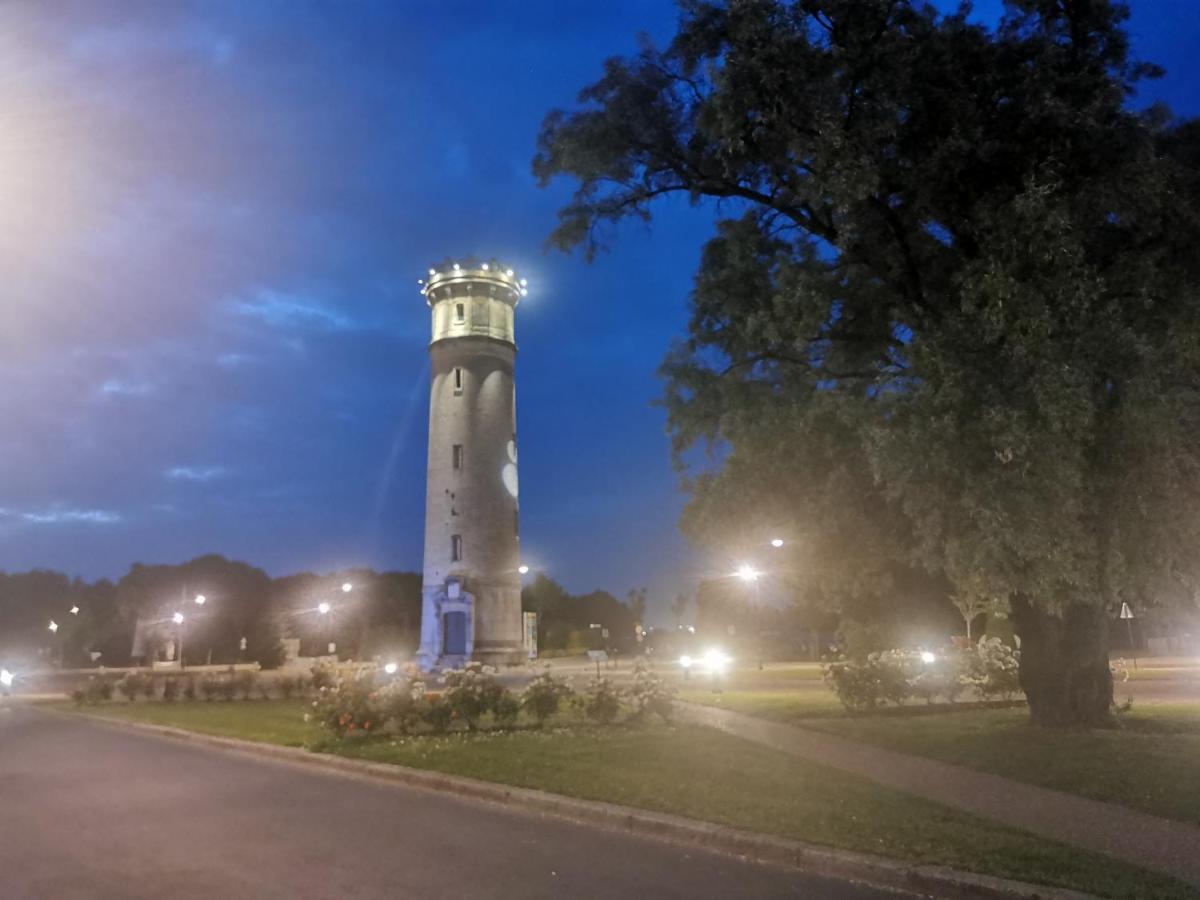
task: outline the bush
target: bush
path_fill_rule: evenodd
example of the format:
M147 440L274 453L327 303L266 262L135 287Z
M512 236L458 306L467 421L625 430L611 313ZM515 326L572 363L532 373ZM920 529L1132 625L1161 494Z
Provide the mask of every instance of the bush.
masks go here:
M287 676L277 679L276 683L279 690L280 694L284 700L290 700L297 691L297 684L296 680Z
M145 688L145 684L148 678L140 672L127 672L116 684L116 688L118 692L131 702L135 701L138 694L144 692Z
M970 661L967 679L983 697L990 699L998 696L1006 699L1020 693L1019 671L1020 653L996 637L984 637L968 652Z
M366 734L378 725L379 714L373 703L372 685L369 679L341 680L332 687L324 686L319 689L318 696L312 703L319 723L339 738L344 738L356 732Z
M250 700L258 679L256 672L249 670L244 670L237 673L234 677L234 683L237 691L241 696L243 700Z
M311 682L313 689L319 692L323 688L332 688L337 685L339 678L336 666L329 663L317 663L312 666L310 671L311 675Z
M195 678L187 677L183 682L182 695L185 700L192 701L196 700L197 696L197 690Z
M870 654L863 660L841 660L824 666L824 681L833 689L844 706L853 711L870 710L883 703L901 704L910 698L919 697L931 703L938 697L953 703L966 688L974 688L985 700L998 696L1009 697L1019 692L1019 653L996 638L983 638L976 646L939 653L933 661L925 662L922 653L914 650L892 650Z
M448 730L454 718L454 712L442 694L429 694L426 698L426 704L423 714L423 720L435 734L443 734Z
M588 718L600 724L610 724L617 719L620 709L620 694L609 679L601 677L593 680L585 691L575 700Z
M521 706L519 699L508 690L504 690L503 694L496 700L493 709L493 714L496 724L507 729L515 724L520 712Z
M222 689L220 679L214 676L204 676L200 682L200 690L203 694L207 702L212 702L220 693Z
M164 702L173 702L177 698L179 691L179 680L173 677L168 677L164 679L163 686L162 698Z
M520 706L541 725L558 711L562 699L572 696L572 690L564 681L554 678L548 668L531 680L520 696Z
M463 669L447 672L443 679L446 688L442 696L455 718L461 719L471 731L477 730L480 719L489 712L494 712L502 698L509 693L495 678L493 673L478 663L469 663Z
M642 719L648 714L656 714L666 721L670 720L673 710L676 690L659 676L650 670L644 659L639 658L635 664L632 683L626 692L634 708L634 715Z
M380 727L402 734L416 733L425 718L428 706L424 682L420 680L395 679L375 692L372 704L376 711Z
M231 672L230 674L217 677L217 686L218 692L224 701L232 701L237 693L237 686L234 676Z
M71 691L71 697L77 705L94 705L111 700L114 688L114 682L108 678L89 676L88 680L81 687Z
M157 695L157 688L158 682L152 675L146 674L143 678L140 685L143 696L148 700L156 699Z

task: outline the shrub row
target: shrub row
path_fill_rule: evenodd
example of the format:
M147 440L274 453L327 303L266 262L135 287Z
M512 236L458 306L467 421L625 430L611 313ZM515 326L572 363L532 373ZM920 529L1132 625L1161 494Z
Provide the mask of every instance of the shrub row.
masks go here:
M670 719L675 690L639 661L631 684L621 691L607 678L594 679L582 692L575 692L567 683L544 671L535 676L522 692L514 693L497 681L493 670L475 663L444 675L436 689L418 675L395 677L381 684L376 673L362 673L354 678L337 680L332 686L322 685L314 702L311 716L339 739L356 734L386 733L407 735L446 732L460 725L470 732L480 729L487 721L495 728L513 727L522 711L541 727L569 703L597 724L612 724L620 715L623 705L629 706L631 717L640 718L651 714Z
M218 699L229 701L239 697L247 701L256 696L269 700L272 690L284 699L309 694L314 683L314 678L304 675L266 679L250 669L236 672L209 674L130 672L120 677L90 676L88 680L71 692L72 699L79 705L93 705L111 700L118 695L131 702L136 702L139 698L169 702L180 700L195 700L202 697L209 702Z
M1010 698L1021 692L1018 677L1020 653L997 638L983 638L974 646L947 650L936 654L928 661L928 654L914 650L891 650L872 654L861 660L839 660L824 666L824 678L846 708L855 711L869 710L888 703L899 705L911 699L923 699L929 704L939 698L952 703L970 689L985 699Z

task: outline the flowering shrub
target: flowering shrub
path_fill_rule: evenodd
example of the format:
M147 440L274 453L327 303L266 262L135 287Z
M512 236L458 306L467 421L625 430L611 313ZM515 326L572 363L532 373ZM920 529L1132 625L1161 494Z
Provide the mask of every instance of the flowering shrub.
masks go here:
M314 714L319 723L341 739L355 733L368 734L372 728L377 728L380 713L374 702L371 680L367 679L340 680L332 687L324 686L319 689L317 697L312 703Z
M93 705L110 700L113 696L114 682L110 679L102 677L90 676L83 686L72 691L71 697L77 705Z
M634 715L641 718L649 714L656 714L666 721L670 720L673 710L674 700L676 692L674 688L650 670L644 659L639 658L635 664L632 682L626 693L634 708Z
M426 694L424 681L418 680L409 681L397 678L375 691L371 700L381 726L400 734L410 734L416 732L425 719L429 706Z
M554 677L547 668L531 680L522 693L520 699L520 706L537 721L540 726L557 712L563 699L571 696L572 692L568 684Z
M314 690L319 691L323 688L332 688L338 683L338 674L336 666L329 663L321 662L313 665L310 670L311 678L311 684Z
M1002 697L1006 699L1020 693L1019 673L1020 653L996 637L986 638L981 639L977 645L969 651L970 657L968 680L984 698Z
M824 679L847 709L860 711L872 709L883 703L900 704L916 696L932 703L937 697L953 703L967 688L974 688L983 698L1010 697L1019 693L1019 653L997 638L984 638L975 646L938 653L931 661L921 652L910 650L892 650L870 654L863 660L840 660L824 666Z
M611 724L619 715L621 695L608 678L601 677L593 680L585 691L576 698L576 702L588 718L600 724Z
M443 679L445 686L443 697L454 717L462 720L471 731L477 730L481 717L490 712L495 713L498 705L508 692L496 679L492 670L485 669L480 663L470 663L462 669L446 673Z

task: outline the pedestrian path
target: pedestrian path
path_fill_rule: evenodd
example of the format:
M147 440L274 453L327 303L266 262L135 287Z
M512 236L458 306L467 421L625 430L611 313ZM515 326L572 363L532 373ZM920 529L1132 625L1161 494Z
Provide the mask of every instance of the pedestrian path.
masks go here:
M682 719L708 726L800 758L868 778L879 784L1083 849L1098 852L1200 886L1200 828L1123 807L1028 784L951 764L868 745L835 735L761 719L728 710L691 704L681 704Z

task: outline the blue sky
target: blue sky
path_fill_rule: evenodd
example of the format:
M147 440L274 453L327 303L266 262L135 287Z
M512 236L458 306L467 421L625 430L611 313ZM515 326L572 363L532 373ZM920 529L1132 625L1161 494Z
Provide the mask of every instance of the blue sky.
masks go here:
M523 551L528 562L578 591L649 586L652 610L716 565L687 550L675 528L682 501L670 465L655 370L671 339L683 332L690 281L711 219L681 203L666 203L650 229L631 224L594 264L541 249L570 184L538 190L528 168L540 119L597 76L604 57L633 51L639 29L664 43L674 29L675 7L664 0L469 2L44 2L9 0L0 11L0 568L52 567L88 577L120 575L132 562L168 562L217 551L276 573L357 565L418 570L420 564L427 401L427 311L414 283L434 260L471 253L509 259L531 282L517 319ZM1169 69L1145 94L1190 115L1198 112L1200 10L1183 0L1144 0L1133 4L1135 50ZM979 3L980 18L994 16L998 3Z

